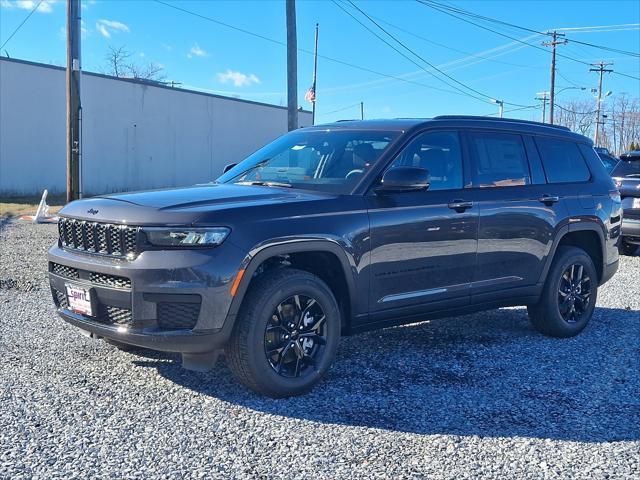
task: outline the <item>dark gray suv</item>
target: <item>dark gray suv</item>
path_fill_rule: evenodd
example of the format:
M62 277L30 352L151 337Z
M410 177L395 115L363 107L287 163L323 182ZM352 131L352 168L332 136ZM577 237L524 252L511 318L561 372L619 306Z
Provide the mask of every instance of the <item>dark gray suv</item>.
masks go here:
M61 212L59 243L49 251L49 275L54 301L63 320L113 343L181 353L185 368L203 370L211 368L222 351L237 378L255 391L275 397L299 394L309 390L331 366L341 335L410 322L507 306L526 305L534 326L543 333L559 337L575 336L586 326L594 310L598 288L616 272L622 211L620 196L588 139L560 127L516 120L449 116L436 118L343 122L301 129L283 136L225 172L216 182L195 187L101 196L69 203Z

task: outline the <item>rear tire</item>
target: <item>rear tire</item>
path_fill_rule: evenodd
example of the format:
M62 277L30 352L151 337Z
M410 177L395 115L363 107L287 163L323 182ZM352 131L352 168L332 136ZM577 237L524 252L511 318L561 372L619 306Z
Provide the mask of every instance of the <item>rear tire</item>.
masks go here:
M621 238L619 242L618 249L618 250L621 255L628 256L633 256L636 252L638 249L638 245L633 244L629 243L623 238Z
M540 301L535 305L528 306L528 312L530 319L537 330L546 335L563 338L574 336L581 332L586 326L593 314L597 298L598 276L592 260L584 250L576 247L563 246L558 249L547 276Z
M251 286L244 299L228 346L225 352L230 369L239 381L257 393L277 398L299 395L308 391L318 382L331 366L339 341L341 325L340 309L330 289L320 278L307 272L290 268L281 268L267 272L253 280Z

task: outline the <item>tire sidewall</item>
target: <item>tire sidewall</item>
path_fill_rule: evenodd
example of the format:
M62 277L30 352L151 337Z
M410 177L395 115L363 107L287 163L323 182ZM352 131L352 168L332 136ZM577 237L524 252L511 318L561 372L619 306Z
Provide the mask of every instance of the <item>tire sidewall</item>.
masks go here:
M253 309L255 318L250 319L251 323L246 340L249 352L249 367L256 381L266 389L271 390L278 394L294 395L308 390L324 375L331 365L339 342L341 322L339 309L335 300L327 286L319 279L309 274L292 272L291 276L282 280L267 288L259 297L260 307ZM326 343L323 354L313 374L298 378L289 378L280 376L271 366L264 351L265 331L268 322L277 305L293 295L301 295L313 298L319 303L326 317L325 326L327 330Z
M598 276L592 261L588 255L580 250L576 249L571 249L566 252L552 270L547 292L547 314L557 328L561 329L565 335L570 336L577 334L585 328L593 314L597 300ZM572 264L580 264L585 268L591 280L590 297L590 302L588 307L580 321L572 323L565 321L560 312L559 304L557 299L561 278L564 273Z

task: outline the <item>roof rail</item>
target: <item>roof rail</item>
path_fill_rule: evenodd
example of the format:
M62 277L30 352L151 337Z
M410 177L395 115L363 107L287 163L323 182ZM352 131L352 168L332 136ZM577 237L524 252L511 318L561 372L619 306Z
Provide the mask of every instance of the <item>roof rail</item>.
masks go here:
M550 128L554 128L569 131L571 131L570 128L563 126L544 123L535 121L515 119L509 118L496 118L480 116L464 115L441 115L439 116L433 117L433 120L479 120L499 122L506 122L523 124L536 125Z

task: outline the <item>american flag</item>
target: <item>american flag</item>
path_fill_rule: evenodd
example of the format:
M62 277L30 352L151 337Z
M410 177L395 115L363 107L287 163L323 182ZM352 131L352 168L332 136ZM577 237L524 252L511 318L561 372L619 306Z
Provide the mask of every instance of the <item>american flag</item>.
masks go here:
M316 94L314 86L311 86L305 94L305 100L306 100L311 103L314 103L316 100Z

